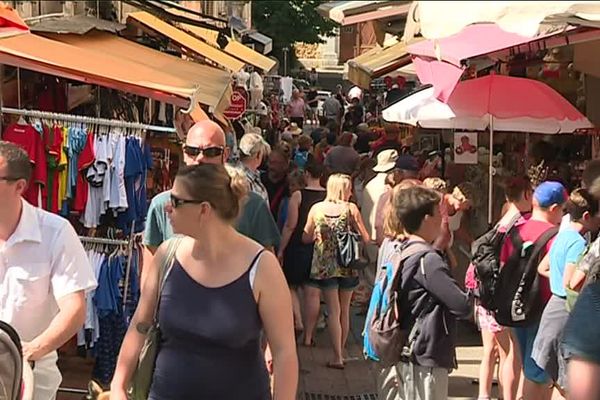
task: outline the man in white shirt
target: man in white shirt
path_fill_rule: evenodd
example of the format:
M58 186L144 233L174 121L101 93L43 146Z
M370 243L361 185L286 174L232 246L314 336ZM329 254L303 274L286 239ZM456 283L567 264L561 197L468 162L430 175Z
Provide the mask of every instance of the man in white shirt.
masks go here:
M379 199L385 191L386 186L385 181L387 174L394 169L398 158L398 152L392 149L388 149L379 153L377 157L377 165L372 169L377 174L365 185L361 207L361 212L363 220L371 238L376 239L375 223L376 206ZM378 247L374 244L370 244L366 246L366 251L369 261L369 266L364 270L367 287L372 290L375 278Z
M15 327L22 341L24 358L34 364L34 400L53 400L62 378L57 366L57 349L74 336L84 323L86 315L85 292L96 287L95 275L74 229L67 220L31 205L21 198L31 178L31 163L26 152L14 144L0 141L0 196L2 203L0 210L0 319Z

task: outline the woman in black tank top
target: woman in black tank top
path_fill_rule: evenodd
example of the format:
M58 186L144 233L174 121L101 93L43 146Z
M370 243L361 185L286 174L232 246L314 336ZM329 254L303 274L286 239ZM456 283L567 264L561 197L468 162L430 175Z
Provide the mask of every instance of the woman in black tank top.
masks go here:
M246 399L250 400L295 399L298 376L290 298L283 275L274 255L265 251L260 245L236 232L232 225L238 215L241 200L247 192L246 178L238 171L230 175L222 165L205 164L185 167L179 171L171 193L171 205L166 207L175 233L183 236L170 263L164 261L167 256L166 244L161 245L145 280L139 304L123 343L111 389L111 399L125 400L128 382L135 368L144 339L143 328L151 323L159 290L159 270L163 264L168 266L163 288L158 304L158 316L161 338L149 395L149 400L229 400ZM274 392L272 392L261 346L261 336L264 329L273 357Z
M302 232L307 219L310 208L315 204L325 199L326 191L319 183L323 172L323 167L311 158L305 166L306 187L293 193L289 201L287 217L283 230L281 243L278 254L278 258L283 267L284 273L289 286L292 297L295 325L297 331L303 331L303 321L301 308L297 290L305 284L309 278L312 259L313 245L302 243Z

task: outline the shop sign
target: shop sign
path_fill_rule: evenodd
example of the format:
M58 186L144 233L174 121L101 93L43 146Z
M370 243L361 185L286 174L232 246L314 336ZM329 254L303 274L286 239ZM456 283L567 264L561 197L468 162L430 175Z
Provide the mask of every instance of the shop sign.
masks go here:
M454 132L454 162L457 164L478 164L477 132Z
M236 87L233 91L231 95L229 109L225 110L224 114L227 118L231 120L235 120L239 118L246 112L247 106L247 94L245 89L240 87Z

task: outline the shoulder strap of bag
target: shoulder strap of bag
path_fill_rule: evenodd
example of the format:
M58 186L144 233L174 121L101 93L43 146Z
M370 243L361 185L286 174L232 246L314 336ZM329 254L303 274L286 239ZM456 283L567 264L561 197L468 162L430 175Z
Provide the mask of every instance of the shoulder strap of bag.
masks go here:
M539 257L549 241L558 233L560 227L552 227L547 230L534 242L534 246L529 263L534 262L539 262Z
M407 242L404 246L400 246L394 250L394 256L398 257L398 267L393 275L392 287L400 289L399 285L402 274L403 264L410 258L418 254L422 257L431 250L431 246L424 242ZM407 282L413 279L419 267L415 266L410 272L406 281Z
M157 299L154 311L153 318L153 322L156 323L159 309L160 302L160 298L164 287L165 282L169 272L173 265L175 258L176 251L182 241L182 237L176 237L168 240L168 244L165 256L162 261L159 267L159 287L157 293Z

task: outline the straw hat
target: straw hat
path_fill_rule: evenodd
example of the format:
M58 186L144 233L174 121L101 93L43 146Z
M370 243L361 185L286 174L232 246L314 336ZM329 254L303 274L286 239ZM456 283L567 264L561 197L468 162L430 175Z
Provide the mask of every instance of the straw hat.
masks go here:
M377 157L377 165L373 169L374 172L387 172L391 170L395 167L396 160L398 159L398 155L397 151L393 149L388 149L390 150L385 150L380 152Z
M298 127L298 125L296 122L292 122L288 128L287 130L292 133L292 135L296 136L302 134L302 129Z

